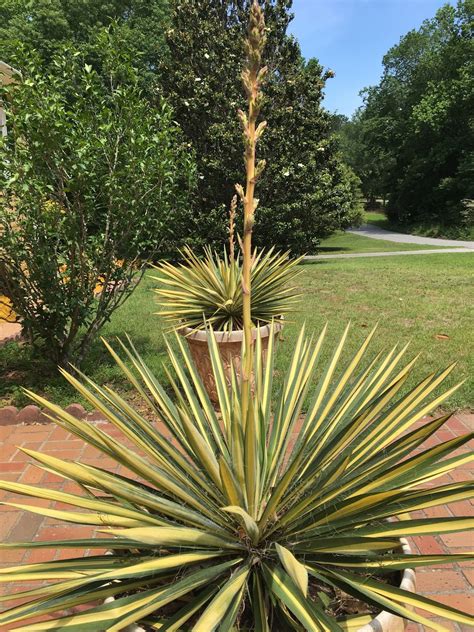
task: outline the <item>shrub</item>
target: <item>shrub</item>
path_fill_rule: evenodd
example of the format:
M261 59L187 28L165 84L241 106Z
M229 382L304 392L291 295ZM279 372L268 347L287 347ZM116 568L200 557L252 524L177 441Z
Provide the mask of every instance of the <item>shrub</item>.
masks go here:
M114 38L104 31L97 42L97 53L102 56L102 69L108 68L107 82L74 50L66 48L54 58L54 71L44 74L37 60L29 55L16 62L23 72L16 83L2 88L2 97L7 103L8 136L0 141L0 187L3 193L0 203L0 285L11 301L26 331L35 342L42 342L42 354L63 365L69 360L80 362L93 338L115 309L130 295L145 269L147 259L170 252L177 246L173 232L186 213L189 192L193 178L193 164L189 149L183 147L181 135L169 107L162 101L154 110L141 94L136 73L125 51L115 48Z

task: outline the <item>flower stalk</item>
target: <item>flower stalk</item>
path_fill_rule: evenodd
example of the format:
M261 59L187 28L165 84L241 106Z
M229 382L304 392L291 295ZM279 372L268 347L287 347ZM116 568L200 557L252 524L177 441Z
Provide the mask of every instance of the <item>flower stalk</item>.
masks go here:
M256 145L263 132L266 125L264 120L256 126L262 103L263 97L261 86L267 71L267 67L262 67L262 52L266 42L264 15L257 1L255 0L251 7L247 38L245 42L246 61L242 74L242 79L248 102L248 112L238 111L242 127L245 149L246 184L245 191L241 185L236 185L236 189L243 202L244 212L243 238L242 242L243 258L243 273L242 278L244 345L244 352L242 366L242 421L246 424L249 409L250 395L250 384L253 361L253 352L251 306L252 235L255 213L259 201L255 197L255 185L265 166L264 160L256 164Z
M231 201L229 215L229 258L231 263L235 262L235 220L237 208L237 195L234 195Z

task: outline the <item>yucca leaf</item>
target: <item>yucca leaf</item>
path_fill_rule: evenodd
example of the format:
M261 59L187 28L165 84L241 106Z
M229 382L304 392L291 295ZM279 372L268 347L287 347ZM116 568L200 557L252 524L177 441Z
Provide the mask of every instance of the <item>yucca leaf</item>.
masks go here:
M258 527L256 523L253 519L245 510L238 506L228 506L223 508L223 512L224 511L237 515L241 518L244 525L246 531L253 543L257 544L259 537L260 533Z
M366 577L360 577L354 574L343 571L328 570L322 573L325 577L335 578L348 589L353 588L361 592L368 592L374 600L380 603L384 601L390 603L390 609L410 619L423 623L429 627L435 627L434 621L431 623L425 619L421 622L417 617L416 612L408 610L407 605L424 610L435 616L441 616L453 621L470 625L474 624L474 617L442 603L388 584ZM434 629L446 630L440 626Z
M215 558L220 555L217 553L204 551L197 553L187 553L160 557L134 564L134 557L127 560L116 560L121 567L110 571L96 571L95 575L73 581L68 584L63 583L49 588L45 592L46 598L15 608L0 616L0 622L11 622L20 620L39 610L44 614L56 611L58 607L67 608L82 603L89 603L97 598L103 598L121 592L128 592L128 588L137 588L143 585L143 578L147 578L148 583L159 579L156 577L171 569L181 568ZM92 585L100 581L99 586L95 589ZM118 579L126 581L117 585ZM138 582L132 579L141 578Z
M235 614L235 604L233 604L234 599L241 594L249 571L248 567L244 567L236 570L219 591L209 604L193 627L193 632L212 632L222 623L232 606L232 614Z
M229 539L225 539L204 531L196 529L180 527L144 527L146 528L114 529L103 530L104 533L111 533L118 536L122 536L140 543L144 543L153 544L165 547L191 547L195 548L206 547L213 547L227 549L243 549L242 545L229 537Z
M474 529L474 518L468 517L450 517L446 518L436 518L414 519L386 522L359 528L353 532L353 535L373 537L377 538L384 537L411 537L415 536L445 533ZM348 537L347 531L343 529L343 536Z
M262 580L259 574L254 572L252 575L252 584L251 601L254 620L255 632L271 632L268 621L268 607L266 601L266 595L262 584Z
M189 620L211 597L216 591L215 586L205 589L195 597L190 600L191 601L173 615L164 619L153 620L154 627L159 629L162 632L178 632L183 629L181 626Z
M467 517L412 519L407 513L472 497L474 485L468 481L423 489L420 485L472 460L469 452L448 456L468 442L469 434L419 451L449 417L440 417L410 431L409 425L431 406L423 402L431 395L435 404L442 400L432 394L451 369L431 375L403 394L414 360L399 367L405 348L378 354L362 367L369 344L365 341L334 383L345 337L341 340L320 381L315 401L319 400L316 417L301 418L302 406L320 356L324 334L314 345L301 334L295 346L288 374L273 410L271 404L271 375L268 369L274 362L274 341L270 341L267 369L259 356L254 363L255 386L248 417L243 421L238 377L232 368L230 389L220 395L225 412L220 419L208 401L184 341L180 337L172 360L176 375L168 374L178 405L172 401L133 347L124 346L132 368L127 378L145 392L151 412L167 426L172 443L118 395L82 377L84 388L101 401L115 427L122 431L127 443L50 405L60 425L133 472L127 476L25 450L42 468L79 484L83 496L6 482L0 487L16 494L69 504L70 509L32 507L32 511L83 524L111 524L106 539L79 539L66 543L26 542L25 549L58 546L116 550L120 555L96 556L13 567L0 572L0 582L33 581L39 585L17 594L23 603L0 615L0 624L24 621L38 614L64 614L64 610L115 595L116 602L47 623L50 628L84 632L93 626L114 630L139 620L157 629L184 630L198 624L225 632L236 625L242 612L241 625L253 621L256 632L268 632L272 629L356 630L367 618L352 616L338 623L325 612L326 604L307 586L307 571L324 583L379 608L429 626L431 620L409 607L428 609L429 613L465 624L466 615L404 592L377 579L395 570L472 559L470 555L446 556L402 555L399 538L471 530L474 522ZM215 372L222 363L217 347L212 345ZM243 570L242 583L236 584L234 567ZM302 425L295 444L291 439L297 423ZM227 271L222 272L225 283L234 283ZM15 508L30 507L10 499ZM256 349L263 350L257 331Z
M4 505L18 508L30 512L68 522L91 525L103 526L104 525L120 527L135 527L146 526L150 524L164 526L169 523L165 521L156 519L144 513L140 519L125 518L110 514L102 513L82 513L78 512L57 510L29 505L3 502L0 505Z
M371 554L369 558L367 555L354 556L340 555L336 557L330 554L324 554L314 553L307 556L307 564L315 567L329 565L330 567L337 566L344 569L349 568L360 569L363 571L370 569L375 569L380 572L386 571L391 572L394 570L402 570L409 568L413 569L430 565L449 564L466 561L474 559L474 551L473 553L457 554L432 555L398 554L391 553L386 555L379 556ZM368 549L366 553L370 553Z
M264 566L264 576L268 587L271 591L293 614L308 632L331 631L339 631L340 628L336 621L328 616L317 606L306 598L293 582L291 578L281 568Z
M307 597L308 589L308 573L303 564L301 564L289 550L277 543L275 545L281 563L284 568L295 584L301 591L304 596Z
M51 629L64 630L71 632L85 632L95 626L96 630L101 625L110 632L118 630L136 621L169 602L207 583L231 567L236 562L232 561L199 571L190 574L184 578L172 584L169 588L148 590L117 599L113 602L94 607L86 612L23 627L16 629L26 632Z

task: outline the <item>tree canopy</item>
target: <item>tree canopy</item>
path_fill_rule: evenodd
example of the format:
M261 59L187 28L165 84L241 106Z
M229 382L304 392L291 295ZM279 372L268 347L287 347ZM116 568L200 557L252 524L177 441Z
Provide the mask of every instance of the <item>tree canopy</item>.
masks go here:
M273 244L300 253L314 250L320 238L355 221L359 210L357 178L343 163L332 130L332 117L322 106L325 82L333 76L332 70L324 70L315 58L306 62L295 39L286 33L291 17L291 0L264 0L268 40L263 56L269 70L261 116L269 123L260 145L260 151L267 164L259 184L259 210L255 230L255 243L266 246ZM236 111L244 104L240 77L244 38L249 5L248 0L176 0L166 38L170 52L160 70L163 92L175 110L176 118L195 150L199 175L198 192L194 201L192 219L194 240L222 244L226 228L226 210L233 195L235 183L241 181L243 166L240 129Z
M196 156L199 176L198 189L190 207L187 223L179 226L180 236L191 245L201 246L205 243L221 248L226 238L227 209L243 170L240 129L236 112L243 104L240 71L250 0L109 0L105 2L60 0L2 0L4 18L0 27L0 57L11 64L20 43L35 51L46 69L54 58L55 51L66 42L77 48L97 71L107 77L103 56L97 55L96 40L102 28L109 26L117 44L132 51L134 64L139 71L140 81L153 107L159 106L162 97L171 104L176 119ZM269 73L262 113L270 127L262 142L262 153L268 164L261 181L261 195L255 236L257 245L274 245L297 253L314 252L321 237L358 221L360 206L358 179L343 161L333 130L332 116L322 107L325 83L334 75L313 59L305 61L296 40L286 33L291 17L292 0L260 0L265 10L268 37L265 52Z
M389 197L388 212L393 218L405 223L426 222L467 226L473 219L469 200L474 199L474 0L460 0L456 7L444 5L433 18L425 21L419 29L411 31L389 50L383 59L384 71L380 84L365 90L363 107L344 130L343 135L348 159L362 180L367 196L381 195Z
M35 51L46 66L51 61L56 50L63 44L67 43L86 48L93 42L98 30L115 22L120 33L118 39L124 40L134 54L134 64L144 73L148 80L153 78L165 48L164 36L166 20L169 13L169 0L34 0L0 0L0 58L7 62L15 55L19 42Z

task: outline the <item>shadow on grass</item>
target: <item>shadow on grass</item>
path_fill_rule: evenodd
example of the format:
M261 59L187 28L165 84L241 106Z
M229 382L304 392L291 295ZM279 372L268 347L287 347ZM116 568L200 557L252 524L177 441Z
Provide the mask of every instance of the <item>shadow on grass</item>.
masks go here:
M304 260L302 261L297 265L302 266L326 265L333 263L334 259L310 259L308 260Z
M333 252L343 253L343 251L351 251L351 248L347 247L335 246L337 247L324 246L320 246L322 247L318 247L318 254L321 254Z

